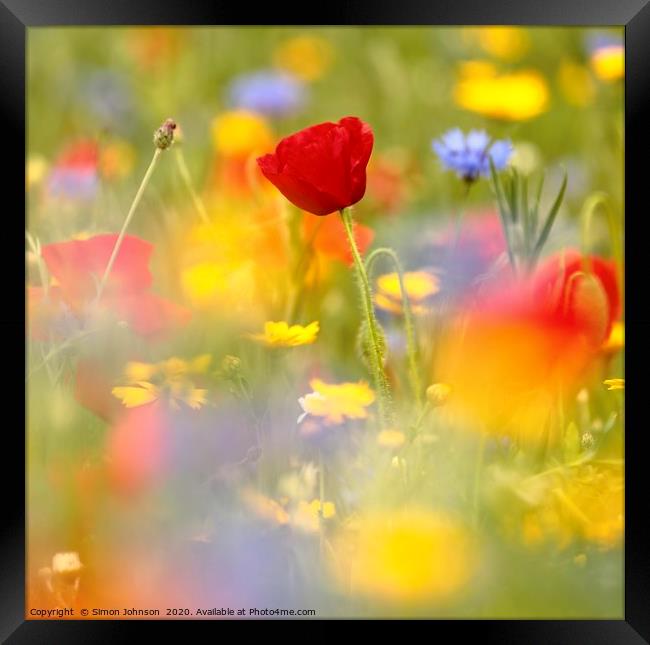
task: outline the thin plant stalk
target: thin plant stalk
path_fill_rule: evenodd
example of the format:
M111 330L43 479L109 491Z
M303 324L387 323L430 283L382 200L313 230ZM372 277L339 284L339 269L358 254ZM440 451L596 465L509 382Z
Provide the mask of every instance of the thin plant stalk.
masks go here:
M480 439L477 451L474 474L472 501L472 510L474 526L478 526L479 514L479 508L480 486L483 470L485 455L485 449L487 441L487 434L485 430L482 430L480 434Z
M381 344L381 333L374 312L371 288L367 273L354 237L352 216L349 209L342 209L340 213L346 232L353 257L359 291L366 320L369 345L369 360L374 382L377 389L380 421L382 427L387 427L393 420L392 415L389 384L383 366L383 353Z
M369 275L373 265L376 260L383 255L387 257L393 262L398 278L400 288L407 345L407 355L409 370L409 377L411 388L419 410L423 405L422 386L418 368L418 355L416 334L414 318L408 294L406 288L403 268L395 251L389 248L383 247L373 251L366 259L366 269Z
M109 260L99 285L97 296L97 300L100 299L105 288L112 269L115 262L127 230L156 166L162 150L157 147L154 152L151 162L143 178L126 217L114 246Z
M192 200L195 208L201 219L204 224L209 225L210 221L208 214L203 201L194 188L189 170L182 150L182 147L178 146L175 153L176 162L179 170L179 173Z

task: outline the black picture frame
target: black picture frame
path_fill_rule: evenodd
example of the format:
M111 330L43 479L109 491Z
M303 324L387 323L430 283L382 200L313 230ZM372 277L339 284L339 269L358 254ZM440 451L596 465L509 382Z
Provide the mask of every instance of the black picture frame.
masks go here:
M25 49L27 28L51 25L242 25L246 24L407 25L624 25L626 53L625 104L626 290L626 344L633 349L626 352L626 439L625 617L621 620L563 620L435 621L431 638L439 638L443 629L458 639L475 637L483 642L542 644L598 645L650 643L650 551L646 518L649 481L647 428L641 423L644 375L650 320L643 303L648 271L644 267L644 225L650 216L647 182L650 138L643 126L650 107L650 0L464 0L425 2L414 0L328 3L318 15L291 3L250 6L213 0L111 0L0 0L0 106L3 156L2 209L6 240L0 257L5 265L0 325L7 351L16 353L6 365L19 363L25 328L24 289L14 275L25 259L20 240L24 234L24 219L18 215L25 206L24 180L25 128ZM213 622L163 621L25 621L25 444L17 421L3 423L3 508L1 526L0 581L0 639L11 644L34 643L113 642L140 634L151 637L151 630L162 627L171 639L176 632L186 640L189 627L213 630ZM24 391L14 369L5 366L5 421Z

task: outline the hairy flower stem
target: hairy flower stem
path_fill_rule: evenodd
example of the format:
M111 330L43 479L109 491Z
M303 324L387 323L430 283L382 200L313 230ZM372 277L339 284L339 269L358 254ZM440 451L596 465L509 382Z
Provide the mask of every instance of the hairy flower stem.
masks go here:
M414 319L410 302L406 288L404 278L404 270L395 251L389 248L383 247L372 251L366 259L366 271L371 276L373 263L382 255L388 257L393 263L398 277L400 288L404 318L404 323L406 335L410 385L419 410L421 410L423 402L422 391L422 386L418 369L418 354Z
M176 147L175 154L176 162L178 167L179 173L192 200L195 208L201 219L204 224L209 225L210 221L204 203L194 188L189 170L181 147Z
M156 148L151 162L143 178L126 217L114 246L108 263L105 270L98 289L97 300L99 300L104 290L114 264L123 241L127 229L148 184L162 151L160 148Z
M383 354L380 328L375 316L369 279L354 237L352 216L349 209L342 209L340 213L346 232L353 257L359 291L366 320L369 345L369 361L373 378L377 391L380 423L383 428L389 427L393 421L393 417L390 396L390 387L383 366Z

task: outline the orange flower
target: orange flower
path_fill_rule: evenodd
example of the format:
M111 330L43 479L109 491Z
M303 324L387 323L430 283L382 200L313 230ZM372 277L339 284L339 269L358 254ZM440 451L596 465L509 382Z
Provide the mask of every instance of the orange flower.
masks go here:
M306 211L303 216L303 238L306 244L311 244L316 251L329 258L337 260L351 266L354 260L347 241L345 229L340 217L317 218ZM354 229L355 240L361 254L364 254L373 241L374 232L371 228L355 222Z

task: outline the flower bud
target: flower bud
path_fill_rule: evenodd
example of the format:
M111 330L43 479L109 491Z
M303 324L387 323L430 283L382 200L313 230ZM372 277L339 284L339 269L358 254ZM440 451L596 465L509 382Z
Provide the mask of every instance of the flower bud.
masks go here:
M171 146L174 140L174 131L177 126L174 120L169 118L154 132L153 141L156 147L161 150L165 150Z
M426 391L427 398L433 407L439 407L446 404L451 394L452 389L451 386L445 383L436 383L429 386Z
M238 375L241 368L241 358L231 355L226 355L222 361L221 365L224 375L228 378L232 378Z

